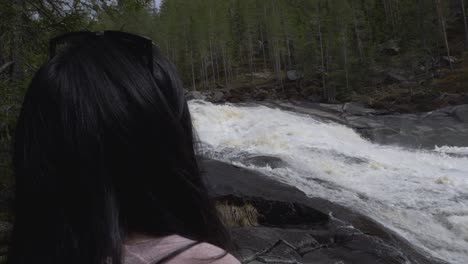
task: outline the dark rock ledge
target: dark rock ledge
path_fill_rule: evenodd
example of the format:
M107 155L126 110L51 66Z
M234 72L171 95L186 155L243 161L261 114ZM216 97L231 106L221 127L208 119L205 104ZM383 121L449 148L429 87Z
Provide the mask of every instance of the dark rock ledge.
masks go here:
M207 160L203 164L208 185L211 194L217 201L218 208L224 220L230 227L234 241L238 248L235 254L243 263L304 263L327 264L350 263L369 264L383 263L394 264L413 263L417 264L446 263L430 257L426 253L414 247L407 241L388 229L365 216L338 205L322 199L308 197L298 189L275 181L262 174L217 161Z

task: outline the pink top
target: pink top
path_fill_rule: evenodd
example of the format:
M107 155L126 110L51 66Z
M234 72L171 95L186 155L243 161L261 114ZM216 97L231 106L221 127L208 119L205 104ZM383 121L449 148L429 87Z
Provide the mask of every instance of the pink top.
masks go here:
M148 238L131 240L124 244L124 248L123 252L124 256L124 264L152 264L178 250L194 243L195 241L176 235L172 235L161 238ZM206 243L201 243L193 246L184 251L163 263L172 264L185 264L189 263L212 264L241 264L236 258L229 254L223 256L225 251L213 245Z

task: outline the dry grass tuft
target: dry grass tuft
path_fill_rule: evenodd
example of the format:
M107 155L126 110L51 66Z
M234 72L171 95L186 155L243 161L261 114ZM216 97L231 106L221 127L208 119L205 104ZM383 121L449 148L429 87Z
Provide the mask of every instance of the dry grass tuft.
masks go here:
M215 205L218 211L221 219L226 226L231 227L239 227L254 226L258 226L258 220L259 214L255 207L250 204L245 204L241 206L229 204L228 202L219 202Z

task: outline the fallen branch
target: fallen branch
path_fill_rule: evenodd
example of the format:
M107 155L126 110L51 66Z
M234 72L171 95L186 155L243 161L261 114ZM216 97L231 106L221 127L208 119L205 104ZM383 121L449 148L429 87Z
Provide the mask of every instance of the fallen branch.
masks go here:
M12 62L8 62L6 63L2 66L0 68L0 74L10 66L14 63Z

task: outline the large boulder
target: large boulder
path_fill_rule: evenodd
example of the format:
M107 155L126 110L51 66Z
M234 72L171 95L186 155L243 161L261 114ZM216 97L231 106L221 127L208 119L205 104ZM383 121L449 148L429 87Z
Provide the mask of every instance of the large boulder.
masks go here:
M199 91L190 91L185 94L187 100L204 100L206 99L206 95Z
M401 50L400 43L399 44L400 41L395 39L391 39L380 45L379 44L379 49L382 54L384 55L391 56L395 56L399 54Z
M296 70L290 70L288 71L287 72L287 76L288 80L292 81L296 81L302 79L303 77L303 73L300 72Z
M454 117L460 121L461 122L468 123L468 104L464 105L461 105L453 107L452 112Z
M235 254L243 263L341 263L373 263L403 264L412 263L425 264L442 262L429 257L412 246L398 235L365 216L338 205L322 199L308 197L298 189L273 180L265 175L228 164L212 160L204 160L203 165L210 194L223 208L230 207L233 211L221 213L224 217L237 218L234 222L228 220L233 239L237 247ZM239 218L247 218L244 222Z
M225 97L223 92L221 91L214 91L209 98L209 101L215 103L220 103L225 101Z

